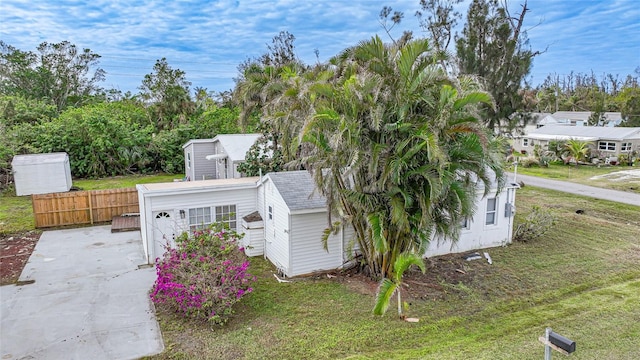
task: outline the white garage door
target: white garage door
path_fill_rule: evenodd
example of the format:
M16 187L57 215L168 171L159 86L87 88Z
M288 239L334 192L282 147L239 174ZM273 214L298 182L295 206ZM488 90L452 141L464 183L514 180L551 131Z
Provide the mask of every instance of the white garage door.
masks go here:
M162 211L154 213L154 233L153 240L154 258L161 258L164 253L167 246L175 247L175 233L174 220L172 219L170 211Z

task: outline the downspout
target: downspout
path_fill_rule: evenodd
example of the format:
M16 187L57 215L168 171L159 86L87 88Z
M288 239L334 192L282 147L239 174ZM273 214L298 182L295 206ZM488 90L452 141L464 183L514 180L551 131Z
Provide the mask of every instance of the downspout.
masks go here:
M516 188L512 187L507 189L507 201L509 208L508 232L507 244L508 243L512 243L513 241L512 236L513 238L513 222L515 214L515 189ZM513 193L513 203L511 200L511 193Z

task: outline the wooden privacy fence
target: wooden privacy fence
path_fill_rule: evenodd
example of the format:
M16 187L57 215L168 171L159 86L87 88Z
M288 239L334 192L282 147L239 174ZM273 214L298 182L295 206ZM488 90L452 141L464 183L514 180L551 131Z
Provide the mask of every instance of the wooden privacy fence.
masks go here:
M61 226L79 224L92 224L98 222L111 221L113 217L126 213L139 213L138 194L136 188L124 188L122 189L98 190L32 195L33 211L37 228Z

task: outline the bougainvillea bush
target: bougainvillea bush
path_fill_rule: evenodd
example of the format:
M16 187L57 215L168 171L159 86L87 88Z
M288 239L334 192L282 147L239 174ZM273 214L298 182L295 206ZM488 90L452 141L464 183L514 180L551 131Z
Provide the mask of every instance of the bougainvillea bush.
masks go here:
M249 286L255 277L246 272L249 265L242 248L238 247L239 236L236 232L225 229L221 224L213 224L207 229L196 231L192 234L184 233L176 240L176 248L168 248L165 253L163 259L157 259L156 264L157 278L150 295L153 302L191 318L206 320L218 324L224 324L233 313L232 306L253 289Z

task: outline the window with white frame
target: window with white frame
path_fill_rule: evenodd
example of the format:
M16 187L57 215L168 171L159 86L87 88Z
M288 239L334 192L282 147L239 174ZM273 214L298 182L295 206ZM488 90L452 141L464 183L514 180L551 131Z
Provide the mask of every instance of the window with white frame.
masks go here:
M529 139L527 138L523 138L522 141L522 146L524 147L528 147L529 145Z
M190 152L187 152L187 169L191 169L191 156Z
M622 143L621 146L621 151L631 151L632 149L632 143Z
M268 218L269 220L273 220L273 208L272 206L268 206Z
M225 205L221 206L215 206L215 216L216 222L228 225L228 228L235 231L237 228L236 205Z
M460 228L463 230L469 230L470 228L470 219L466 218L464 218L460 223Z
M212 221L211 212L211 207L204 207L200 208L195 208L189 209L189 228L192 233L197 230L201 230L206 228L210 225Z
M488 225L493 225L497 224L497 199L495 198L489 198L488 200L487 198L486 219L485 224Z
M600 141L598 144L598 146L599 150L608 151L614 151L616 150L616 146L615 142Z

